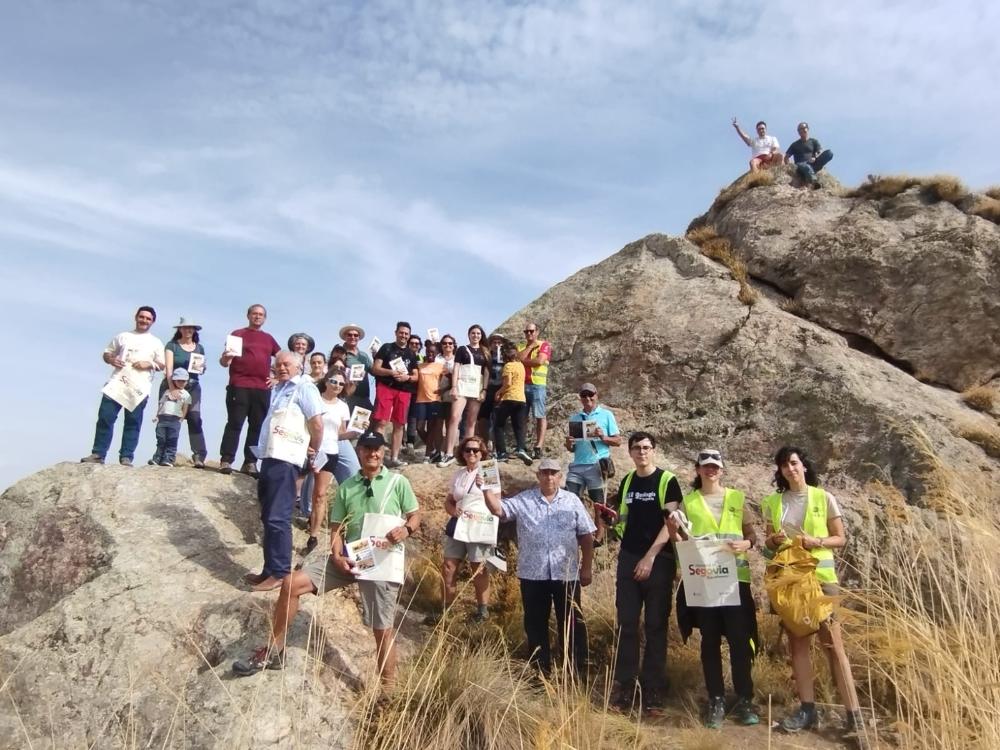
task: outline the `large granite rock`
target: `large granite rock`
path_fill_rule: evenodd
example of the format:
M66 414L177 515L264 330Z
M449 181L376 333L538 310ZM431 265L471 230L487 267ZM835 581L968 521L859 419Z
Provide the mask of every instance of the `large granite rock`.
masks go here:
M774 170L775 185L747 190L704 217L745 261L752 276L769 283L793 299L802 314L828 328L861 337L906 369L923 379L961 390L1000 377L1000 278L1000 225L967 213L951 203L935 199L933 193L918 185L892 197L876 199L842 197L844 192L836 189L809 190L795 187L789 170Z

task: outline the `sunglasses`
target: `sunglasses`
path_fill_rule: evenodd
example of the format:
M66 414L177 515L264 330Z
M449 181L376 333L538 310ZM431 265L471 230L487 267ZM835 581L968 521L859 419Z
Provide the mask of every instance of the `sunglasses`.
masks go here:
M483 451L479 448L470 446L463 449L463 453L470 454L479 454Z
M443 346L455 346L455 342L451 341L442 341L441 344Z
M342 387L346 384L342 381L336 380L328 380L327 383L334 386Z
M697 461L700 463L707 460L712 459L716 460L721 462L722 458L721 453L714 451L706 451L698 454Z
M365 496L369 498L374 498L374 492L371 486L371 480L366 478L362 480L364 485L366 488Z
M578 395L582 398L592 398L596 397L596 393L591 392L587 391L581 391Z
M524 329L523 333L524 332L526 334L532 333L536 333L537 331L537 329Z
M346 333L344 338L359 338L359 334L355 333Z

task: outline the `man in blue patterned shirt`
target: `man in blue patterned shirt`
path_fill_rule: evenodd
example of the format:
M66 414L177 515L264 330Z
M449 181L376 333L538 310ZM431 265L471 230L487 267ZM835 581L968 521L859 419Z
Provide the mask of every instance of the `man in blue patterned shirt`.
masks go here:
M589 585L592 579L593 533L596 528L579 497L561 488L562 468L555 459L542 459L537 474L539 486L491 505L491 511L503 520L516 522L518 545L517 575L520 581L525 629L532 662L544 673L550 673L552 664L549 636L549 615L554 605L561 652L568 633L569 653L578 672L585 675L587 666L587 634L581 608L580 587Z

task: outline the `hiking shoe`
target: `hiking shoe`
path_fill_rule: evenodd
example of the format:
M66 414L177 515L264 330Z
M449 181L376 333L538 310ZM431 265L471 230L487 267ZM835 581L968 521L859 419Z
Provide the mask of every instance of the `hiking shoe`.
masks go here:
M205 463L203 459L199 457L195 457L192 464L193 468L197 469L201 469L205 468Z
M233 469L231 463L226 461L220 461L219 472L224 475L228 475L232 473Z
M133 463L132 458L122 457L118 460L120 465L128 467L132 467Z
M455 462L455 457L449 454L442 457L438 465L443 468L449 466Z
M235 661L232 666L232 672L237 676L250 676L266 669L271 670L279 670L284 668L283 652L271 650L266 646L257 649L248 659Z
M304 554L307 555L311 553L318 545L318 538L315 536L309 536L305 547Z
M494 456L496 461L501 462L505 462L505 463L509 461L509 454L505 453L499 453Z
M631 709L634 692L634 686L627 688L621 684L616 682L613 686L609 700L609 707L618 711L627 712Z
M845 731L843 735L845 739L853 739L858 750L869 750L870 744L867 739L867 732L865 722L860 711L856 711L847 713Z
M744 726L753 726L759 724L760 719L751 699L747 698L741 698L736 704L732 711L736 722Z
M147 461L147 465L151 465L150 466L158 464L157 463L157 461L153 458L152 458Z
M158 464L161 468L162 467L172 468L174 465L172 462L162 461Z
M533 459L538 460L542 458L542 451L540 447L536 446L533 451L532 455Z
M725 699L721 697L710 698L705 717L704 726L710 729L720 729L725 719L726 712L725 707Z
M241 466L240 472L256 480L259 476L259 473L256 464L250 462L246 462Z
M518 450L514 455L519 459L527 466L531 466L533 462L532 457L524 450Z
M97 454L92 453L92 454L80 459L80 463L104 464L105 461L103 457Z
M815 709L809 710L800 706L795 712L781 721L779 725L782 730L788 733L796 733L805 729L815 729L818 725L818 716Z
M477 624L486 623L489 619L489 613L487 608L484 606L479 608L469 616L469 622Z
M662 711L665 703L663 693L655 689L642 690L642 709L648 712Z

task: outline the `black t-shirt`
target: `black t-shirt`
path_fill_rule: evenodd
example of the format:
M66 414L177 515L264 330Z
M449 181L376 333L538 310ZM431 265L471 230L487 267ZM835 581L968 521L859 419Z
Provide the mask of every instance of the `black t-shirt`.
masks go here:
M480 349L475 349L469 346L462 346L457 351L455 355L456 363L463 365L474 364L482 367L487 364L486 358L482 353Z
M821 153L822 149L819 141L811 137L803 141L801 138L794 141L789 147L786 152L786 156L791 156L796 164L808 161L808 159L816 156Z
M641 477L637 474L633 475L628 491L627 504L628 514L623 538L621 542L622 549L638 556L644 556L652 545L663 526L666 518L666 512L660 507L658 492L663 469L658 468L648 477ZM665 503L681 503L684 497L676 477L669 479L666 489ZM668 544L661 550L660 555L673 556L673 546ZM621 493L625 481L623 477L618 494L618 506L623 498Z
M409 374L413 374L417 367L417 357L408 347L400 347L393 342L383 344L376 354L374 360L380 360L382 367L391 369L390 362L398 357L403 359ZM413 382L412 391L408 382L399 382L390 376L374 376L377 382L395 389L410 392L415 392L416 381Z

